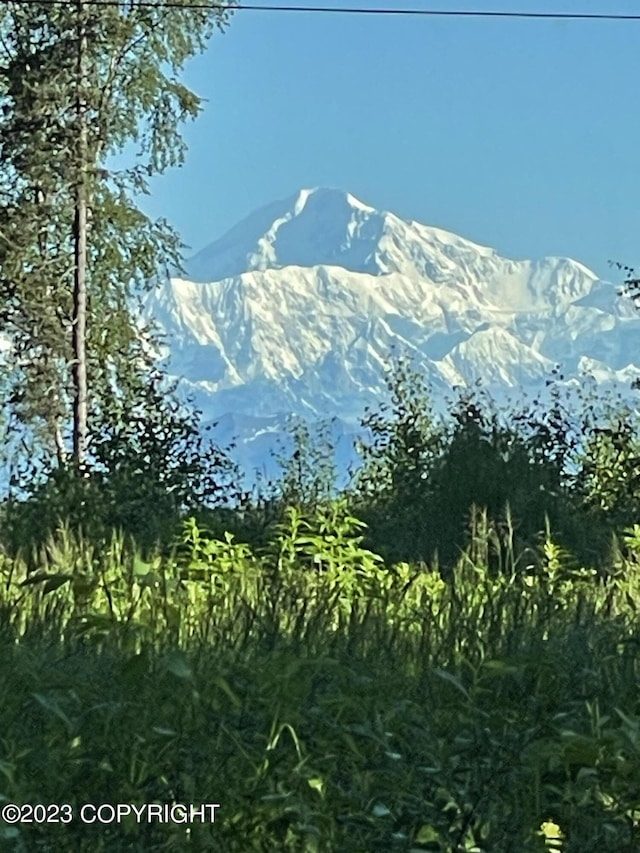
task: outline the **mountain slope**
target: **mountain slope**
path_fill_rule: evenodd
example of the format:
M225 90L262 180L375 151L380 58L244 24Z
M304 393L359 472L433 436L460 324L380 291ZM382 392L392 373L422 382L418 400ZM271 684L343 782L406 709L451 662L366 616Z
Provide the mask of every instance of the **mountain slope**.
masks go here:
M640 322L631 304L617 296L615 286L601 281L582 264L564 257L517 261L451 233L379 211L336 189L305 190L257 211L186 263L189 280L169 279L147 297L144 315L153 315L170 338L170 369L195 396L207 419L231 416L283 417L291 412L313 418L333 416L354 424L366 405L376 405L385 394L384 372L393 354L408 354L426 374L436 395L480 379L494 392L540 387L558 362L569 381L588 365L604 383L627 382L640 373L636 351Z

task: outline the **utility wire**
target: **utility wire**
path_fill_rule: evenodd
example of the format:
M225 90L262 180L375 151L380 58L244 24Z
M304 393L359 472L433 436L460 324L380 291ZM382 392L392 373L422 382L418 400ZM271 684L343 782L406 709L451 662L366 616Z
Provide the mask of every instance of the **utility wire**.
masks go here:
M640 14L514 11L418 9L410 8L391 9L386 8L304 6L275 6L198 2L180 2L180 0L136 0L130 4L131 8L155 8L224 11L232 12L243 11L309 13L367 15L480 18L567 20L624 21L640 21ZM105 7L122 5L122 0L83 0L83 7ZM69 0L17 0L21 5L68 5ZM11 0L0 0L1 4Z

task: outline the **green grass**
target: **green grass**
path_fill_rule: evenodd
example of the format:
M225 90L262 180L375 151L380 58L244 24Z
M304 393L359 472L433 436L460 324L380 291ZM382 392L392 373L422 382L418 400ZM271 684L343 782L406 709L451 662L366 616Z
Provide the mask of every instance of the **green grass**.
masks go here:
M640 536L633 532L614 572L601 579L576 565L547 538L536 555L514 554L507 541L496 549L484 518L477 518L470 545L447 584L425 566L387 565L362 547L361 528L339 502L308 520L293 510L260 554L230 538L213 540L191 522L174 553L144 562L117 537L100 553L63 531L37 556L38 571L29 575L20 557L2 562L0 685L0 794L6 803L69 803L77 812L83 803L220 803L215 823L90 825L0 826L3 849L19 851L309 851L435 851L629 853L640 850L640 705L639 672Z

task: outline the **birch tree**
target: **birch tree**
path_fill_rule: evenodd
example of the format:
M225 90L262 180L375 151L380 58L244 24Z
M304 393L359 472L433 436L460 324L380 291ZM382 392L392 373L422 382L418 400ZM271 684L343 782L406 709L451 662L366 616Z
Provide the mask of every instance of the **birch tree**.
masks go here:
M186 60L203 51L215 29L224 30L230 17L225 9L189 8L188 2L164 6L162 0L95 5L85 0L59 3L35 0L3 3L0 15L0 333L12 345L5 359L6 405L29 432L36 446L56 460L58 467L83 467L95 438L103 434L108 419L139 402L142 375L151 365L152 328L139 329L132 308L135 299L170 269L180 268L182 244L165 220L152 221L136 206L139 195L148 191L148 178L183 163L186 149L180 131L183 121L197 117L202 100L179 80ZM110 156L129 149L135 145L135 167L117 172L109 169Z

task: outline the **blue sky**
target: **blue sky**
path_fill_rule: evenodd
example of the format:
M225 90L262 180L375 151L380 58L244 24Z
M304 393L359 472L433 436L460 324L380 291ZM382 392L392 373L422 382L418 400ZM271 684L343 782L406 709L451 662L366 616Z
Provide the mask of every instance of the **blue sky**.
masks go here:
M168 218L195 253L260 205L288 196L301 187L332 186L348 190L367 203L422 222L446 228L515 258L563 255L577 258L605 278L621 280L608 266L609 259L640 265L640 22L551 21L357 16L239 11L224 35L214 35L207 53L189 63L183 80L206 100L201 117L184 127L188 150L186 165L152 181L152 195L141 202L147 213ZM364 6L640 13L638 0L391 0L381 3L363 0ZM327 0L322 5L354 5Z

